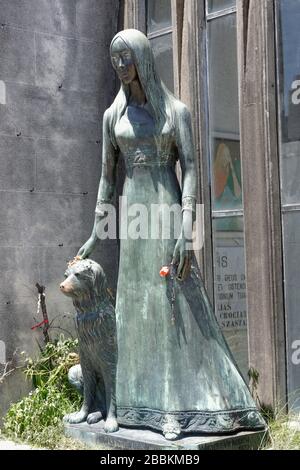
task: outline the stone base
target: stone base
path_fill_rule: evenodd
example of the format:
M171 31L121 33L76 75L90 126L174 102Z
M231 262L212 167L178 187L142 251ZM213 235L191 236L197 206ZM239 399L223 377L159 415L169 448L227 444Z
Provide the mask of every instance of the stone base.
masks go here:
M65 424L65 435L81 441L87 445L95 447L100 445L109 449L140 450L244 450L256 450L262 447L267 442L267 431L247 432L243 432L232 435L214 436L196 436L192 435L184 437L176 441L168 441L161 434L148 430L121 428L116 433L108 434L103 430L104 421L93 425L89 425L85 423L75 425Z

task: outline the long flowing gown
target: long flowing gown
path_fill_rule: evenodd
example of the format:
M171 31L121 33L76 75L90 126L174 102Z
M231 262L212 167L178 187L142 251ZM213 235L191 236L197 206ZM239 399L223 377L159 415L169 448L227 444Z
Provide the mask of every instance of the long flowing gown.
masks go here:
M118 423L128 426L150 428L161 431L168 419L176 419L184 433L226 433L244 429L263 429L265 424L237 367L217 323L206 293L196 262L193 261L191 273L184 282L175 281L175 323L172 319L172 279L159 275L161 267L171 262L177 237L127 238L123 231L120 247L120 258L116 308L118 343L117 393ZM125 210L133 204L141 204L150 211L154 204L181 204L182 194L175 171L176 159L184 159L184 143L179 144L166 123L162 133L162 143L158 152L153 118L146 108L127 106L126 111L115 126L115 137L126 167L126 176L123 191L121 230L132 220ZM157 228L157 218L154 223L148 215L148 233ZM165 215L162 209L159 218L158 226L161 230Z

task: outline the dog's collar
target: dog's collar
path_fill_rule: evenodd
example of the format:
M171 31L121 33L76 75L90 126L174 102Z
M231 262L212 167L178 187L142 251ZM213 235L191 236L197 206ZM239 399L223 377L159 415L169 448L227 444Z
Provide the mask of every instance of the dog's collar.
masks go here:
M108 299L103 299L99 305L97 311L83 312L81 312L77 311L75 317L78 322L93 320L97 319L98 317L102 316L103 312L103 306L109 304L109 303Z
M88 320L94 320L100 316L100 312L96 312L97 311L93 312L81 313L77 312L76 316L76 320L79 322L85 321Z

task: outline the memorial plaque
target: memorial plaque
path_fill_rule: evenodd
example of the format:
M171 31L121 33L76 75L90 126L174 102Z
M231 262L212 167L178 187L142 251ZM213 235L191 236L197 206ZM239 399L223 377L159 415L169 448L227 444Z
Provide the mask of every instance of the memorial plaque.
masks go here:
M248 335L246 293L245 266L243 232L231 231L227 232L217 232L214 265L214 297L215 315L238 366L246 381L248 381L249 362L248 355ZM239 217L231 219L231 225L235 224L237 226L243 222ZM220 223L219 219L216 223Z
M244 248L240 246L234 247L218 247L216 251L215 274L215 310L218 322L223 330L236 330L247 329L246 291L246 286L244 262Z

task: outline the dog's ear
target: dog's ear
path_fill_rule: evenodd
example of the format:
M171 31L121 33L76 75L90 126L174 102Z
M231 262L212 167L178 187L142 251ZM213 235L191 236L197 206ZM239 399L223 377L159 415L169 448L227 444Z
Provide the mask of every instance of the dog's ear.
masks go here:
M106 288L107 286L106 281L106 277L104 272L100 265L96 265L93 267L94 279L94 287L96 294L96 295L101 296L106 292Z

